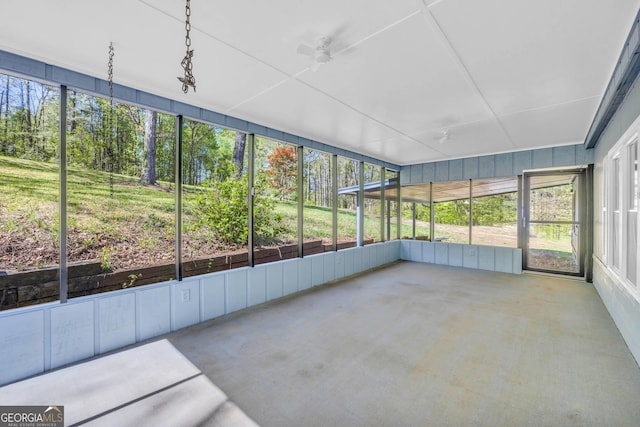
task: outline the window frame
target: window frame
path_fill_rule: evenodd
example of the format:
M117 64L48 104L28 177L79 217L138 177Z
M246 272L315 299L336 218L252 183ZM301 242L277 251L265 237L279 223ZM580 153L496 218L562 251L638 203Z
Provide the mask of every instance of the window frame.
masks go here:
M640 147L640 117L610 150L603 159L603 187L604 185L602 208L602 262L611 273L633 294L640 300L640 281L637 266L640 262L640 230L638 226L640 222L640 212L638 208L640 196L637 167L638 147ZM628 254L633 237L629 235L629 222L635 216L636 221L635 252L635 260L630 260ZM629 278L630 269L635 261L635 282ZM635 163L632 159L632 154L636 156Z

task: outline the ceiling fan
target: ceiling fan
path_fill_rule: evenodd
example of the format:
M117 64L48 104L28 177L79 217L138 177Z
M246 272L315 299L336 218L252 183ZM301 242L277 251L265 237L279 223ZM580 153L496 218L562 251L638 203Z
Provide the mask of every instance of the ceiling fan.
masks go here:
M447 141L451 140L451 134L449 130L450 129L442 129L441 131L433 136L433 139L439 143L437 144L442 144Z
M316 71L320 65L328 63L332 58L330 49L332 41L332 38L328 36L317 36L314 41L314 46L310 46L305 44L300 44L297 49L297 53L303 55L310 57L312 61L311 70Z

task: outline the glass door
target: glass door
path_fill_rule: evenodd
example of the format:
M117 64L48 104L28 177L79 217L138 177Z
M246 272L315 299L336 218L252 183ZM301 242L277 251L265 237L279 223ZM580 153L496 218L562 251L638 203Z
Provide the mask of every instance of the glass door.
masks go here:
M586 210L584 206L585 193L585 170L524 173L524 246L523 268L530 270L584 276L585 242L583 238Z

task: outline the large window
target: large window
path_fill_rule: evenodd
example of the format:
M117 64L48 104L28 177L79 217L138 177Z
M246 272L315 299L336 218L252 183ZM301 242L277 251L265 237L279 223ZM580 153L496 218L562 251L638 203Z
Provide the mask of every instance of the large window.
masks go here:
M73 297L168 280L176 277L174 251L175 222L174 147L175 119L170 116L128 105L117 103L111 104L108 100L69 90L67 102L67 165L68 222L67 235L69 270L68 296ZM82 277L77 278L73 271L76 265L85 269Z
M420 184L418 185L404 186L401 190L402 203L401 206L401 239L430 240L431 218L431 204L430 200L431 194L431 184Z
M246 135L230 130L191 120L184 120L182 130L182 271L184 277L244 266L248 263L247 249L248 235L248 210L247 199L248 191L246 157Z
M638 248L639 234L638 225L639 199L638 164L639 160L638 151L638 142L636 141L629 145L627 155L628 159L627 178L628 176L627 203L627 222L626 267L626 272L628 280L632 283L637 284L638 256Z
M638 286L638 275L640 230L638 229L639 203L640 196L638 170L639 153L637 136L638 126L633 126L627 134L632 133L630 137L626 136L611 150L603 162L604 166L603 174L607 189L602 208L603 216L603 246L604 261L619 278L637 292Z
M364 204L363 208L364 218L364 244L378 242L382 240L381 229L381 216L382 212L381 195L381 167L365 163L364 166L364 196L363 200Z
M264 138L255 137L255 171L253 205L254 219L254 235L256 248L276 248L280 246L286 246L291 249L298 243L298 209L297 188L298 166L297 151L295 146ZM264 261L256 259L256 264Z
M384 211L386 216L385 221L385 240L395 240L399 238L398 221L398 212L400 200L399 188L399 172L396 171L386 170L385 187L385 207Z
M333 248L333 216L332 165L332 155L323 152L305 148L303 168L304 183L303 194L304 199L303 218L304 242L303 255L317 253L320 249L315 247L323 246L324 250Z
M338 249L355 246L357 245L358 212L359 212L358 205L359 177L359 163L358 161L339 156L338 159Z
M479 180L472 180L472 224L471 243L481 245L509 247L516 248L518 244L517 239L517 178L507 178L505 179Z
M60 216L59 207L59 134L58 130L60 90L35 82L0 74L0 168L0 285L0 310L58 299L58 266L60 254L59 237ZM19 291L18 284L24 285Z
M437 242L445 242L494 246L517 247L517 177L507 178L444 182L406 186L402 187L402 228L401 235L403 239L430 240ZM472 215L471 237L469 233L469 220ZM430 229L434 229L434 238L432 239Z
M445 241L449 243L458 243L469 244L470 195L469 190L469 181L456 181L452 182L433 183L433 188L434 214L434 236L433 241Z
M621 239L620 233L621 211L620 207L621 203L620 178L621 171L620 166L620 158L614 158L612 162L612 181L613 185L611 193L612 198L611 203L612 207L611 242L611 249L610 249L612 265L616 268L620 268L620 237Z

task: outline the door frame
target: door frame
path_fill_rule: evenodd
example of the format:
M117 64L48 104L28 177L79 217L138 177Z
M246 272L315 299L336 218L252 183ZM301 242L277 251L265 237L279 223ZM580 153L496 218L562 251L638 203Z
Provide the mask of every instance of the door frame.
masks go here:
M521 177L520 191L521 195L520 200L519 231L519 245L522 249L522 266L524 270L555 274L585 277L589 280L591 276L592 226L592 165L582 167L525 171ZM577 199L577 206L574 203L574 212L577 207L579 216L576 221L570 221L574 225L578 225L579 234L579 242L577 250L579 251L578 261L579 267L578 272L555 270L530 267L528 265L530 222L530 182L532 176L566 175L578 175L579 182L576 194Z

